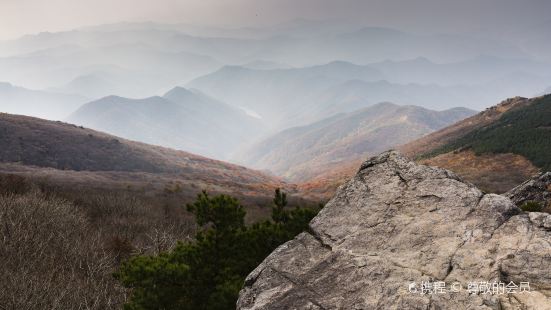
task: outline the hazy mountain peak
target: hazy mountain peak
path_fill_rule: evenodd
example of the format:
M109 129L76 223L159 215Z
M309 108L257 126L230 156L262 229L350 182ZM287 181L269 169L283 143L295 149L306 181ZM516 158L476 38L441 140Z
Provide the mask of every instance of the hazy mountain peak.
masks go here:
M86 104L70 116L69 121L76 124L103 131L129 139L193 152L201 155L219 158L225 158L235 150L247 138L254 139L256 134L261 134L263 129L253 118L247 115L243 111L211 98L198 91L176 86L162 97L157 96L140 99L132 99L112 95Z
M180 86L176 86L164 94L163 97L168 99L177 97L181 98L182 97L192 96L196 95L191 91L185 88Z
M111 101L124 100L128 100L128 98L126 98L116 95L108 95L110 96L106 96L92 102L105 101Z

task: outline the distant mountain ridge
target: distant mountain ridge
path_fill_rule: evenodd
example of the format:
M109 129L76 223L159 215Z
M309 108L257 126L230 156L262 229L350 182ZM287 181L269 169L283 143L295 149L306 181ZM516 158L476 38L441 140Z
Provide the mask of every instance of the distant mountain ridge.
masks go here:
M447 34L427 35L419 35L389 28L342 24L337 22L301 20L272 27L256 28L218 29L188 25L166 25L155 23L124 23L95 26L55 33L43 33L25 36L19 39L0 43L1 50L8 55L19 54L36 50L83 42L97 46L118 43L146 42L157 47L167 47L212 57L226 63L241 63L262 59L294 65L309 65L326 62L337 59L360 63L381 61L388 58L397 60L410 59L422 55L439 62L455 61L482 55L493 55L512 58L526 55L521 49L505 41Z
M55 120L59 120L63 119L87 101L87 98L79 95L68 95L36 90L32 90L21 87L15 86L9 83L0 82L0 112L8 113L21 114Z
M551 65L542 62L524 59L512 59L486 55L481 55L471 59L447 63L436 63L425 57L418 57L413 59L400 61L392 61L388 60L376 63L368 64L368 66L378 69L387 77L389 81L396 83L409 83L413 81L419 84L438 84L444 86L463 84L470 85L490 82L511 74L518 74L522 72L537 75L544 79L549 79L551 70Z
M272 129L277 130L321 119L330 116L333 112L323 112L328 108L326 103L316 99L316 95L322 92L329 87L346 81L352 78L370 81L382 80L383 76L378 70L369 67L357 66L346 62L336 61L324 65L301 68L262 70L257 70L236 66L226 66L211 74L196 79L189 83L189 87L198 89L235 106L242 106L257 113L271 125Z
M184 83L196 77L217 69L223 64L214 58L166 46L154 47L155 33L124 34L114 33L98 33L94 34L74 32L66 34L67 38L60 40L74 45L69 48L58 47L55 43L53 48L22 55L0 58L0 79L35 89L53 89L57 92L72 94L76 93L95 99L109 95L117 95L129 97L144 97L159 93L159 90ZM95 85L75 84L81 78L90 76L102 80ZM86 41L87 36L90 41L104 42L98 45ZM164 33L161 37L167 36L167 38L175 34ZM137 36L143 35L143 42ZM56 34L51 34L53 41Z
M111 96L85 104L68 118L69 122L103 131L126 138L147 143L160 145L196 153L206 156L224 159L239 147L244 140L262 132L262 128L256 119L248 115L243 111L211 98L198 91L176 87L161 97L153 97L142 99L133 99Z
M129 98L143 98L162 94L175 85L188 85L235 107L246 109L252 115L260 115L274 132L291 127L303 125L329 117L337 113L349 112L383 101L397 102L441 110L457 106L481 109L504 97L516 95L531 96L540 93L551 84L550 65L538 60L508 41L450 34L421 34L381 27L373 27L341 21L315 21L301 19L272 26L233 28L195 26L186 24L122 23L85 27L69 31L40 33L9 41L0 41L0 79L25 87L69 94L79 94L93 100L112 95ZM241 63L245 67L230 66ZM361 80L360 86L352 85Z
M290 128L260 142L249 149L243 150L241 159L244 164L259 169L267 169L290 180L297 182L303 182L334 169L351 162L360 161L371 155L410 141L472 115L476 112L462 107L443 111L434 111L414 106L401 106L390 103L381 103L346 114L340 114L306 126Z
M364 65L358 65L343 61L335 61L322 65L289 69L257 70L236 66L226 66L219 70L191 81L187 86L198 89L234 106L242 106L254 111L270 123L275 131L291 127L303 125L329 117L337 113L350 112L377 103L387 101L420 106L431 109L443 110L458 106L463 106L473 109L483 109L504 97L518 95L532 96L539 93L551 83L551 66L533 61L482 56L471 60L445 64L437 64L425 58L418 58L407 61L389 61Z

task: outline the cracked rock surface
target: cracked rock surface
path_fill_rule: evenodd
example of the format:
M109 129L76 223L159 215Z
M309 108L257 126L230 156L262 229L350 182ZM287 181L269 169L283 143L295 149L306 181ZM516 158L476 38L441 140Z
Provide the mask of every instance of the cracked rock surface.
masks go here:
M336 195L310 224L309 232L303 233L278 248L248 276L237 303L237 309L551 309L551 215L540 213L522 213L508 197L484 193L447 170L415 164L396 152L390 151L373 158L364 163L355 177L339 189ZM531 292L503 294L468 293L468 283L481 282L529 282ZM408 290L411 283L419 284L423 281L433 283L437 281L445 282L447 287L445 293L422 294ZM451 291L451 283L458 283L463 288L455 292Z

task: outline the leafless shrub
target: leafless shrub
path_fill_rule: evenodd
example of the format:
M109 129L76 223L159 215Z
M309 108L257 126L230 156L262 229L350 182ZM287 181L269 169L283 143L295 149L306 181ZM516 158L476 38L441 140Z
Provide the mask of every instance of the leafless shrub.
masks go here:
M25 178L21 176L13 174L0 174L0 195L15 194L22 194L30 191L34 186Z
M0 260L3 264L0 273L0 305L7 309L107 309L120 308L126 293L115 281L111 275L116 266L116 258L105 250L101 234L92 228L83 212L67 201L51 197L46 198L42 193L31 192L23 195L8 195L0 198Z
M153 253L168 249L175 245L177 240L185 238L193 232L194 225L189 217L184 216L185 212L182 206L173 207L165 206L156 206L145 203L144 201L129 194L121 193L102 195L90 195L79 198L77 204L87 215L94 227L103 234L106 240L107 247L114 251L119 257L124 258L131 251L135 253Z
M84 191L72 192L59 188L31 182L25 178L13 175L0 175L0 263L0 309L119 309L126 299L127 291L118 285L112 274L123 261L136 254L156 254L172 249L178 240L186 240L194 233L195 225L178 198L160 203L122 191Z

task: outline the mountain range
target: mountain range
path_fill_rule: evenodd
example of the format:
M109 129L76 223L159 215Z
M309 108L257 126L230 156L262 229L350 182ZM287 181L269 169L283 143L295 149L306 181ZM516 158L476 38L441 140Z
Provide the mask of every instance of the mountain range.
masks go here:
M368 66L380 70L390 82L406 84L414 81L420 84L436 84L444 86L459 85L472 85L488 83L513 74L527 74L538 76L543 79L549 78L551 67L549 64L543 62L519 58L504 58L487 55L481 55L468 59L455 62L439 63L434 62L425 57L419 57L412 59L401 61L394 61L388 60L381 62L368 64Z
M337 22L298 20L291 23L268 27L227 29L220 27L201 27L182 24L170 25L151 23L125 23L94 26L54 33L46 32L0 43L0 79L31 89L53 89L67 93L76 93L95 99L109 95L137 98L161 94L177 85L183 85L196 77L210 73L225 65L243 65L250 68L266 68L310 67L338 60L364 65L372 63L372 69L381 68L390 83L405 84L409 83L453 85L467 82L478 83L482 80L498 79L514 72L535 75L535 79L546 78L549 86L548 64L533 59L550 62L550 58L534 57L524 46L518 47L504 40L481 38L474 36L447 34L418 34L387 28L363 26ZM93 82L89 87L80 81L84 80Z
M215 100L198 91L176 87L161 97L157 96L143 99L132 99L115 96L111 96L87 103L67 118L67 121L129 139L197 153L206 156L224 159L238 149L242 143L248 139L253 139L262 133L262 126L257 119L249 115L244 111Z
M136 97L149 96L166 90L170 87L187 82L191 79L219 68L221 64L213 58L184 51L180 51L169 48L160 49L141 42L135 37L136 42L125 43L125 39L113 43L109 40L103 45L94 45L87 42L84 46L76 45L80 43L80 39L71 37L74 41L67 39L66 45L56 46L43 50L37 50L30 53L0 58L0 80L5 80L18 85L35 89L49 89L70 94L80 94L95 99L109 95ZM85 37L81 40L101 40L98 38L89 38ZM115 34L105 34L107 38ZM78 82L84 78L86 83Z
M28 53L35 50L43 50L65 45L94 46L146 42L156 48L171 48L212 57L226 63L231 62L262 59L300 66L326 62L336 59L362 63L380 61L387 59L408 59L423 55L436 61L445 62L474 57L485 54L506 57L519 57L527 55L523 50L504 40L492 39L481 39L471 36L448 34L417 34L384 27L368 27L332 22L305 20L273 27L229 29L225 30L203 31L182 25L167 25L152 23L129 23L94 26L56 33L45 32L35 35L29 35L16 40L2 42L0 46L3 52L1 56ZM409 46L408 50L398 47Z
M277 175L282 176L294 182L305 182L344 165L361 161L369 156L415 139L470 116L477 112L463 108L458 108L442 111L435 111L415 106L401 106L390 103L382 103L351 112L337 115L305 126L290 128L272 136L258 143L238 154L243 164L257 169L268 170Z
M263 70L250 69L238 66L227 66L211 74L196 79L189 83L189 87L196 88L228 103L235 106L242 106L253 111L262 117L274 130L278 130L305 122L317 120L330 116L332 111L327 111L332 108L337 109L322 101L318 100L317 95L334 85L344 82L351 78L359 79L367 81L376 81L382 79L383 75L376 69L359 66L344 62L333 62L324 65L302 68ZM341 106L341 112L357 108Z
M386 62L369 65L356 65L348 62L336 61L324 65L290 69L256 70L237 66L225 67L215 72L191 81L187 86L198 89L232 105L245 107L257 113L277 131L289 127L304 125L343 112L350 112L369 105L387 101L420 106L431 109L443 110L459 106L475 109L482 109L506 96L524 95L531 96L538 94L547 87L550 78L545 71L546 66L531 61L508 60L491 57L481 57L471 61L446 64L436 64L422 58L403 62Z

